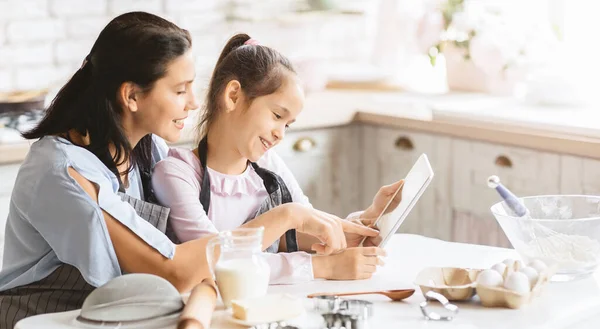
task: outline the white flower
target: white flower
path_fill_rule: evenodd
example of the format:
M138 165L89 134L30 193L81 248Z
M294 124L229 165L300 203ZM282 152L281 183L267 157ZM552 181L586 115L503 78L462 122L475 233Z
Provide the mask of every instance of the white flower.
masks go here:
M426 53L428 52L430 48L439 42L442 33L444 29L444 19L442 13L438 11L431 12L425 13L419 23L417 30L417 45L420 51Z

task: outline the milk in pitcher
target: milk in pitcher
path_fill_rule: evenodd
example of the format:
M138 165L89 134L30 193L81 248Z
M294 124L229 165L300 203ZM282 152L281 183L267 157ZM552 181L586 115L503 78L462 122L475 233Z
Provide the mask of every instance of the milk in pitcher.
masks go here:
M230 307L232 300L260 297L266 295L270 276L270 270L269 265L259 256L255 255L247 258L239 258L220 261L215 268L215 276L217 285L223 301L226 307Z

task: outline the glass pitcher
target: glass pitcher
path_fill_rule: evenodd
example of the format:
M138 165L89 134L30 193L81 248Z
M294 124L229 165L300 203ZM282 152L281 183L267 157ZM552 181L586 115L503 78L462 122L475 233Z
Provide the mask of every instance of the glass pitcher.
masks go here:
M260 297L266 295L270 276L270 268L267 262L262 258L262 243L264 227L258 228L240 228L221 232L209 241L207 248L207 256L210 269L215 280L225 307L230 307L232 300Z

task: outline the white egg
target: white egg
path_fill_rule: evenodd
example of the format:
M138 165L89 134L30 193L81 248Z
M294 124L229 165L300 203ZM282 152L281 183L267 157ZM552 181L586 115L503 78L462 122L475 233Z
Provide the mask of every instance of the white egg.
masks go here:
M534 259L536 260L531 261L528 266L534 269L539 273L546 269L547 267L547 265L542 261L538 259Z
M525 265L522 260L516 260L513 268L516 270L518 270L526 266Z
M492 266L491 269L497 271L500 275L504 275L504 273L507 267L507 265L503 263L499 263Z
M503 263L508 267L513 265L515 261L515 259L506 259L501 263Z
M538 279L539 275L537 270L531 267L525 267L519 270L523 273L528 277L529 280L530 286L531 289L535 285Z
M518 293L528 293L530 290L530 286L528 276L521 272L512 272L506 279L504 283L504 288L505 288Z
M524 267L524 265L522 261L521 260L509 259L505 259L502 263L506 265L508 267L514 270L517 270Z
M477 283L482 285L485 286L490 286L494 287L501 286L503 283L503 277L497 271L490 269L486 269L479 274L477 278Z

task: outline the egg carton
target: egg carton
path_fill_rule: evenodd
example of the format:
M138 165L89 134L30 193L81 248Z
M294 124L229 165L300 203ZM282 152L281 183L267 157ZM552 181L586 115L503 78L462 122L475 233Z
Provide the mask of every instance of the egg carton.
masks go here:
M527 304L533 299L541 293L545 286L549 283L552 276L556 271L556 266L550 266L538 273L536 282L527 289L523 289L523 291L516 291L508 289L503 286L490 286L479 283L476 284L476 292L480 299L482 305L486 307L502 307L514 309L518 309ZM511 265L507 266L502 275L503 282L505 282L511 273L519 271L523 265L517 261Z
M430 267L422 270L417 276L415 283L420 289L424 296L430 291L433 291L440 294L450 301L461 301L471 299L475 294L476 280L477 276L482 270L478 269L443 267Z
M528 303L543 290L552 276L556 271L556 267L552 266L545 269L539 272L536 282L526 291L514 291L506 288L501 285L495 286L484 285L478 282L478 276L487 269L440 267L429 267L422 270L417 276L414 283L419 286L424 296L431 290L442 295L450 301L467 301L478 295L482 305L485 307L502 307L516 309L521 307ZM523 265L519 260L506 267L501 275L503 284L511 273L519 271Z

